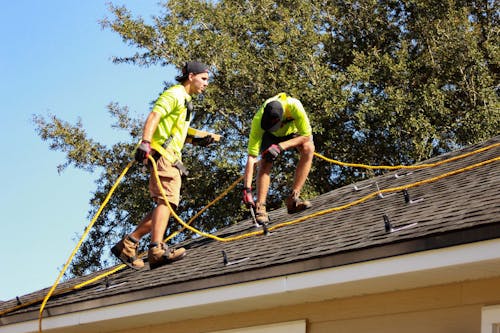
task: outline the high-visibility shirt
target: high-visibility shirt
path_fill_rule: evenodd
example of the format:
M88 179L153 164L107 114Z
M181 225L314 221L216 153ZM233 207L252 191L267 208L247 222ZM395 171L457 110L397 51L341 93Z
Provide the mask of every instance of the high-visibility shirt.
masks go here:
M303 136L308 136L312 135L312 130L309 119L301 103L298 99L288 96L284 92L272 97L265 101L254 116L252 122L247 151L249 155L258 157L263 135L265 131L261 128L261 120L265 106L268 103L272 101L279 101L283 108L282 124L280 128L274 132L271 132L274 136L281 137L296 133L297 134Z
M156 101L151 112L158 113L161 117L158 125L153 135L150 147L166 157L172 164L177 160L182 161L182 156L181 152L185 142L192 116L187 113L187 105L191 100L191 96L187 93L182 85L177 84L164 91ZM162 146L168 141L168 151Z

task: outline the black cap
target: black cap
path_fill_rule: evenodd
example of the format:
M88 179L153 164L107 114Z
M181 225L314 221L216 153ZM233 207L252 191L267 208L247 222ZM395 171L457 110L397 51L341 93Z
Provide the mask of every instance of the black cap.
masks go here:
M176 79L179 83L187 79L189 75L189 73L198 74L207 72L208 73L209 68L207 65L200 62L193 61L191 62L186 62L184 66L182 67L181 71L181 75L177 76Z
M283 107L279 101L271 101L265 105L263 113L261 120L261 128L266 131L273 132L277 130L281 127L283 111Z

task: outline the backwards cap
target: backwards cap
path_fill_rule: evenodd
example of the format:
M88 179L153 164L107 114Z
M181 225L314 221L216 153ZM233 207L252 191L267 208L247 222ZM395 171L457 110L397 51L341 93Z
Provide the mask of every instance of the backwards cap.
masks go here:
M182 82L188 78L189 74L189 73L198 74L207 72L208 73L209 68L206 64L199 62L194 61L190 62L186 62L184 66L182 67L181 72L182 74L176 77L177 82Z
M283 108L279 101L271 101L265 105L263 113L261 120L261 128L269 132L273 132L277 130L281 127L282 122Z

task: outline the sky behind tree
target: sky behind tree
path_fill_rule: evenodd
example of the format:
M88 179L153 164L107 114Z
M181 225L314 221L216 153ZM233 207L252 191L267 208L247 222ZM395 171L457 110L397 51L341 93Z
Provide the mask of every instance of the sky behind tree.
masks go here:
M88 136L108 146L127 138L128 134L111 129L112 120L105 107L112 101L131 107L131 115L146 118L151 103L162 90L164 81L172 81L176 71L172 68L158 67L142 68L131 65L111 63L112 56L132 55L136 50L126 45L116 33L101 28L99 21L108 15L106 1L33 1L2 1L0 16L0 32L2 40L0 55L0 95L2 103L0 134L4 147L0 169L4 179L0 199L2 234L0 249L5 258L0 276L0 300L8 300L52 285L90 220L87 215L99 170L93 174L70 167L58 175L57 166L65 161L64 153L51 151L48 142L43 142L36 132L32 119L33 114L47 116L52 114L74 125L80 118ZM124 4L136 15L140 15L147 21L162 10L155 0L112 2L116 4Z

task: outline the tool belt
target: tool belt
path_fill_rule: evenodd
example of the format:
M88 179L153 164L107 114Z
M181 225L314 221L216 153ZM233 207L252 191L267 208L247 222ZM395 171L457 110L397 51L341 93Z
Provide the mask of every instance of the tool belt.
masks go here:
M180 171L181 176L187 177L189 175L189 171L187 169L180 160L176 160L172 165Z
M171 165L179 170L182 177L185 177L189 175L189 171L188 170L180 160L177 160L171 164ZM155 151L154 152L152 155L153 159L157 162L161 157L162 156L159 152Z

